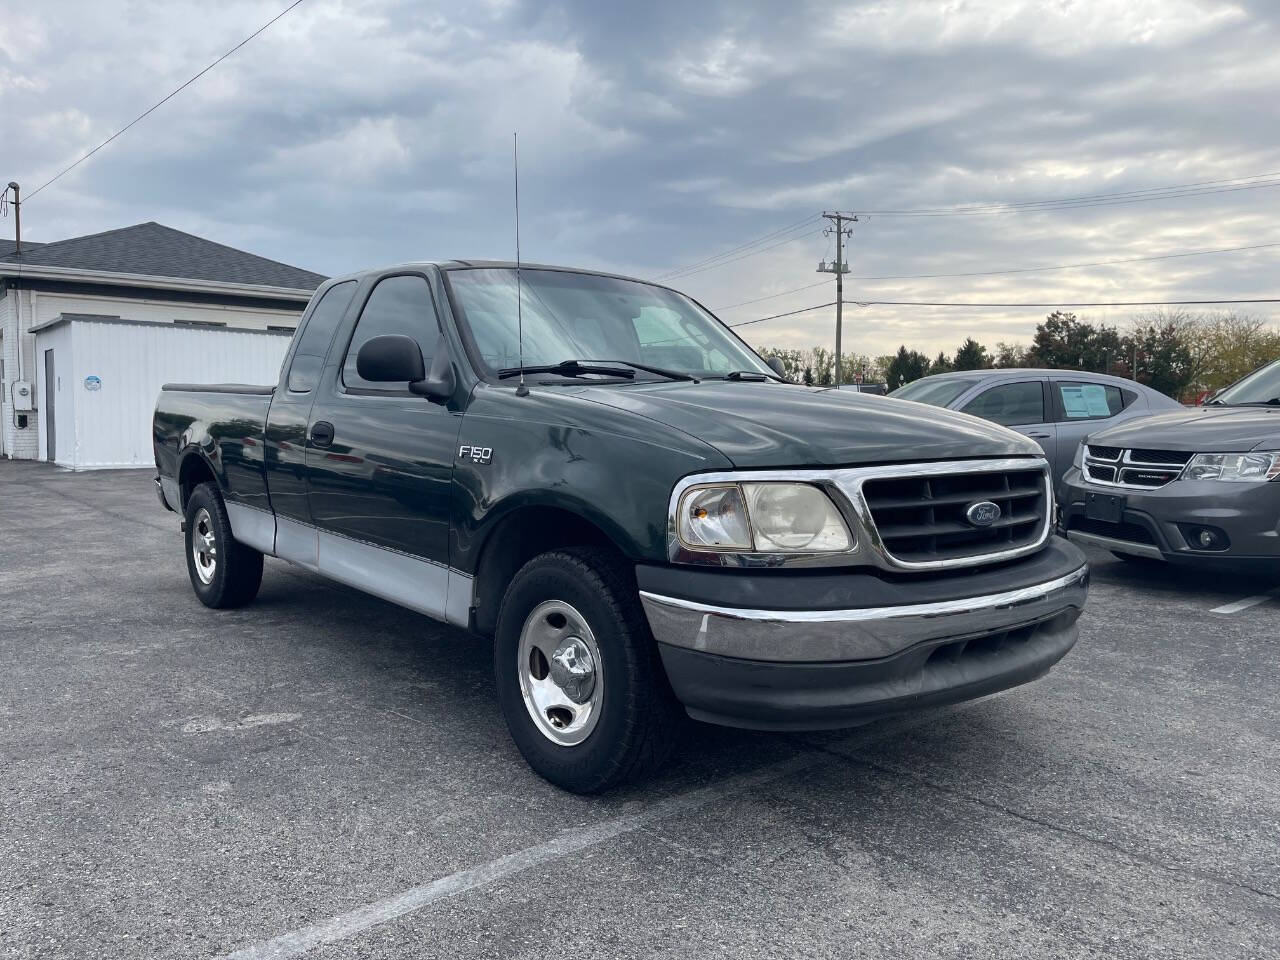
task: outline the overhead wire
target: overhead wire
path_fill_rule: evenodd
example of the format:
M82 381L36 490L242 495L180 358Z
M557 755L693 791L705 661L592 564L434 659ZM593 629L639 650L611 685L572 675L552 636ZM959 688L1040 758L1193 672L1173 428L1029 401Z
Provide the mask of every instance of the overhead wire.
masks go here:
M23 203L29 203L32 198L98 152L174 97L269 28L291 11L301 4L305 0L294 0L294 2L186 81L85 154L23 197Z

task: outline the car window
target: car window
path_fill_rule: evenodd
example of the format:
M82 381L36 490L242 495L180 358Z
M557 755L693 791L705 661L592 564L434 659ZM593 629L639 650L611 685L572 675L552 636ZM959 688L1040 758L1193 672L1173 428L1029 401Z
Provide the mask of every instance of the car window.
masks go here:
M1057 393L1059 408L1063 420L1093 420L1109 418L1121 412L1126 405L1122 390L1118 387L1104 384L1060 381L1055 381L1054 388Z
M312 311L301 332L290 368L287 387L290 392L305 393L313 389L318 382L330 344L338 324L345 313L356 288L356 281L345 281L328 288Z
M934 379L918 380L901 387L889 394L894 397L938 406L945 407L973 385L973 379Z
M984 418L1006 426L1033 424L1046 422L1042 381L1034 380L1001 384L990 388L969 402L962 408L963 412Z
M399 275L385 278L379 282L365 304L355 328L343 363L342 382L347 388L362 391L403 393L407 384L365 381L357 372L356 361L360 347L374 337L396 334L408 336L417 341L422 351L424 365L429 369L439 330L429 286L423 277L415 275Z

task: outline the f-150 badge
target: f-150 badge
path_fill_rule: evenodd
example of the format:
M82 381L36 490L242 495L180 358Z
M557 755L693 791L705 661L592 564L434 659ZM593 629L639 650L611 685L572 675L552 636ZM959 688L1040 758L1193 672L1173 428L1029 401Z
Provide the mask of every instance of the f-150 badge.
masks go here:
M467 445L460 445L458 453L458 458L464 460L469 460L474 463L483 465L491 463L492 458L492 448L486 447Z

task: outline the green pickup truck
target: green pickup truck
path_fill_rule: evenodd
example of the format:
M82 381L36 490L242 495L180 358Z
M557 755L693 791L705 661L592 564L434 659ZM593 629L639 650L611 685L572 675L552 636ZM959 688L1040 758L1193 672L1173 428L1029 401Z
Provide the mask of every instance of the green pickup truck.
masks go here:
M296 332L275 386L166 384L154 415L159 500L184 518L185 556L195 594L210 608L244 605L257 594L265 556L273 556L493 640L497 695L515 743L536 772L568 790L593 793L641 775L663 761L684 713L703 721L771 731L850 727L884 715L984 696L1042 676L1073 647L1089 578L1082 552L1052 533L1055 507L1047 463L1036 443L1003 427L959 413L878 396L791 385L696 301L666 287L589 271L494 262L454 261L403 265L330 280L317 291Z

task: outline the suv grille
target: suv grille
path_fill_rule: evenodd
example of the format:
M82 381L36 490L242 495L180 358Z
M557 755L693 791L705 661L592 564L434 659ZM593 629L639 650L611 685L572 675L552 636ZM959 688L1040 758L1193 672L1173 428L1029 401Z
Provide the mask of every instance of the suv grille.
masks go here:
M1038 544L1046 534L1051 507L1046 468L1040 465L1023 468L977 472L962 472L868 479L861 488L872 521L886 550L894 560L910 563L971 559ZM978 526L966 519L969 506L984 501L991 501L1000 507L999 517L987 526Z
M1140 489L1158 489L1177 479L1193 454L1188 452L1138 448L1129 449L1088 444L1085 448L1083 472L1086 479L1097 484L1119 486Z

